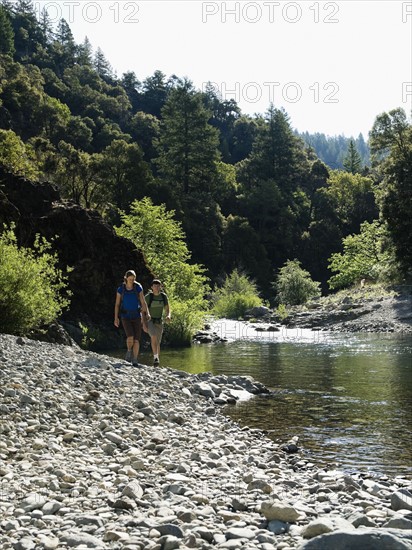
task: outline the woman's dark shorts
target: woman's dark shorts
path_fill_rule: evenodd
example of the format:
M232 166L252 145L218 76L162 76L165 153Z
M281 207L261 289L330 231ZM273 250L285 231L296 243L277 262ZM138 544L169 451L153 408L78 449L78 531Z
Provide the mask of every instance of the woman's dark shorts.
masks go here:
M141 318L135 319L129 319L121 318L122 324L127 338L132 337L134 338L134 341L140 341L142 328Z

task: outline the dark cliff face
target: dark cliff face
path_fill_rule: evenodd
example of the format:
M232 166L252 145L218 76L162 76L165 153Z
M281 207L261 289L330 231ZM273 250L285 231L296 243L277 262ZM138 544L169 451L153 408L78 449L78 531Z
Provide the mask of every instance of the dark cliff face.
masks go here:
M136 249L132 242L116 235L113 229L96 212L82 208L70 201L62 200L57 190L48 183L36 184L21 178L3 172L0 166L0 224L15 222L16 234L20 245L31 246L37 232L50 242L54 237L53 248L58 252L60 267L64 269L69 266L73 269L69 274L69 287L73 294L70 309L63 316L63 321L75 324L79 321L85 324L113 326L113 319L115 292L128 268L136 271L138 280L147 291L153 276L146 264L142 253Z

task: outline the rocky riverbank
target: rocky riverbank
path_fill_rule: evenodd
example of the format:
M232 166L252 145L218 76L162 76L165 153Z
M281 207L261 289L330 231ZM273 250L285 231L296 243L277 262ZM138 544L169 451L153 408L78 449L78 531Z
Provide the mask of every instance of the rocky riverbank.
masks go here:
M264 307L253 308L247 316L247 320L259 321L270 330L280 329L281 326L337 332L366 332L412 334L412 289L410 285L398 290L388 290L378 286L342 291L337 294L320 298L301 306L290 306L284 311L282 316L275 310Z
M412 333L412 294L407 294L380 296L370 296L366 294L358 293L352 296L343 296L341 300L312 302L307 308L296 308L287 319L287 323L296 327L326 330L337 332L377 332Z
M143 366L134 368L125 362L70 346L54 345L8 335L0 335L0 513L0 548L19 550L78 548L141 550L172 550L176 548L283 549L412 549L412 481L405 479L371 478L320 469L301 458L293 445L279 445L266 438L262 432L240 427L223 415L222 405L268 391L250 378L187 374L181 371Z
M312 301L302 306L290 306L282 317L276 311L263 306L252 308L245 317L245 321L255 330L262 332L278 332L286 328L294 328L333 332L353 332L412 334L412 293L399 293L391 292L379 293L357 290L359 291L343 292L333 298L327 297ZM208 326L207 330L199 331L194 338L195 343L218 343L226 340L224 332L217 333ZM247 333L246 328L243 333Z

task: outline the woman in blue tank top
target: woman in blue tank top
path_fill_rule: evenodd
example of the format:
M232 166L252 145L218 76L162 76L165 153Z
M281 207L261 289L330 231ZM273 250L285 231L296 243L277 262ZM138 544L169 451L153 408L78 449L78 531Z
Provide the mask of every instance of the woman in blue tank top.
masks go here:
M114 326L119 327L121 321L126 334L126 341L127 347L126 360L136 366L138 365L138 357L142 327L141 320L141 311L145 312L146 315L150 316L145 299L142 286L136 280L136 273L132 270L128 270L125 274L123 284L117 289L114 313Z

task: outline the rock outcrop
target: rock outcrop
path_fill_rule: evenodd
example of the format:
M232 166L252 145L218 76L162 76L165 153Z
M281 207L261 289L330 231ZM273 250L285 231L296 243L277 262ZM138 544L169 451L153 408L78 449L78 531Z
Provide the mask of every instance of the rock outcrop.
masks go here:
M126 269L134 269L145 289L149 287L152 274L146 265L143 255L131 241L116 235L114 231L97 212L85 209L74 203L61 198L55 187L47 183L33 183L23 178L6 173L0 169L0 224L15 223L18 243L24 246L31 246L37 233L53 243L53 247L59 254L59 267L64 269L69 265L72 269L68 277L69 288L72 293L70 309L63 315L62 322L76 340L82 335L78 322L93 328L93 332L108 344L111 340L116 341L118 332L112 327L115 292Z

